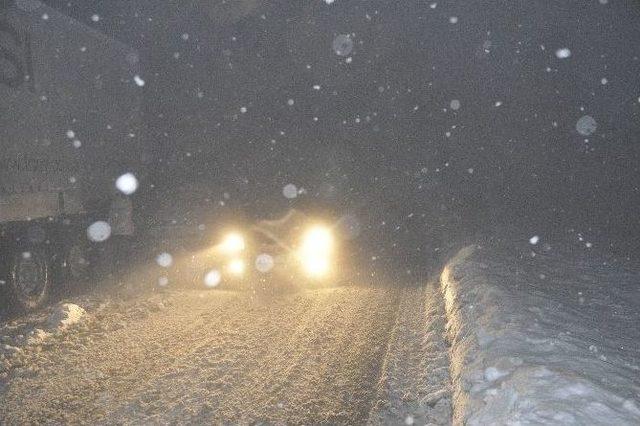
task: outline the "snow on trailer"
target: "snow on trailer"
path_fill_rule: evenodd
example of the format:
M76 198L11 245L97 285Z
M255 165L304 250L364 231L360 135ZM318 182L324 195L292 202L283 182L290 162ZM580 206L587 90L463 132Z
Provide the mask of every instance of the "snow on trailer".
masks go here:
M462 250L446 266L441 276L441 286L446 302L448 338L452 346L450 350L455 422L471 425L496 424L566 424L631 425L640 424L640 331L638 327L640 315L636 308L640 302L640 271L622 268L592 256L578 258L575 253L546 245L538 251L488 246L484 247L470 246Z
M67 265L74 263L64 261L72 251L76 259L85 260L86 228L93 221L107 219L116 197L115 179L130 171L141 177L147 153L142 132L142 95L139 56L134 50L36 1L4 1L0 5L0 220L1 275L8 277L13 300L24 309L42 305L51 282L53 253L61 247L67 255L55 257ZM38 273L20 284L22 291L14 288L27 270Z

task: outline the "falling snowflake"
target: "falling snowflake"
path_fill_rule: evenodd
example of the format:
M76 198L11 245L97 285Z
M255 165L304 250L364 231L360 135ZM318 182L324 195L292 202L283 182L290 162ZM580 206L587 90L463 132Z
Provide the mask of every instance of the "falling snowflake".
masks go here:
M145 85L145 81L138 75L135 75L134 78L134 80L137 86L142 87Z
M106 241L110 237L111 233L111 229L110 225L106 222L102 221L96 221L90 225L87 229L87 237L92 241L97 242L101 242Z
M571 56L571 52L569 48L559 48L561 49L557 49L555 53L557 58L561 59L565 59L570 57Z
M350 35L346 34L340 34L334 38L332 45L334 52L338 55L343 57L347 56L353 51L354 43Z
M295 101L292 99L288 99L287 104L287 105L292 106L294 105Z
M172 265L173 261L171 254L164 252L163 252L156 257L156 263L160 266L166 268L170 267Z
M592 116L588 115L584 115L577 121L576 126L576 131L580 134L584 136L588 136L594 133L597 129L597 122Z
M264 253L257 256L255 264L257 270L262 273L267 273L273 268L275 263L273 257L268 254Z
M458 17L454 16L453 16L449 18L449 22L452 24L456 24L458 21Z
M534 236L533 236L529 239L529 243L533 245L535 245L539 243L540 237L536 235Z
M220 283L222 279L222 275L221 274L218 270L214 269L212 269L206 273L204 279L204 283L206 287L211 288L217 287Z
M298 189L297 189L296 185L290 183L284 186L282 192L285 198L289 199L293 199L297 197L298 193Z
M115 185L117 189L121 192L126 195L130 195L134 193L137 189L139 185L137 178L131 173L126 173L117 178Z
M456 110L460 109L461 105L461 103L459 100L455 99L450 102L450 107L452 110Z

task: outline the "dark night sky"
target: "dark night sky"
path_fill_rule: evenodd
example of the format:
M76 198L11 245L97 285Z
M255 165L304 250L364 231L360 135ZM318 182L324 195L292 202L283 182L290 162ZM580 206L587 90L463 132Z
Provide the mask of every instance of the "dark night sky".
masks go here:
M229 193L229 203L257 213L305 203L326 203L341 211L354 210L372 233L383 235L391 251L414 252L458 232L490 231L505 223L517 226L524 233L557 233L576 240L578 232L601 247L615 243L621 251L637 249L638 211L640 204L640 4L636 1L475 1L334 1L277 1L247 0L228 3L200 0L164 2L145 0L115 2L82 0L47 2L94 27L139 49L145 61L148 136L156 145L157 189L169 193L179 186L206 186L216 201ZM355 46L349 56L337 56L331 45L339 34L350 34ZM598 129L587 138L576 131L577 119L588 114L596 119ZM292 203L282 196L282 187L291 182L308 190ZM571 57L559 60L555 50L567 47ZM459 110L450 109L452 99L460 102ZM90 20L93 13L102 17L97 23Z

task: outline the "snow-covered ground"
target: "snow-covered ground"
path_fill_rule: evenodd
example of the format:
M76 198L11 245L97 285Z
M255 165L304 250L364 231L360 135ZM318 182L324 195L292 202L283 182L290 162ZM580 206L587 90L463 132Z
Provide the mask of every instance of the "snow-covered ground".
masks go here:
M640 272L629 267L615 266L587 250L577 253L546 245L530 245L526 242L518 247L496 247L491 244L465 247L449 262L441 274L441 287L445 298L453 387L454 423L473 425L498 424L569 424L640 425Z
M376 401L369 414L368 425L372 426L393 424L438 425L446 425L451 423L451 391L449 373L449 363L444 332L445 313L437 282L430 282L423 286L410 287L403 290L400 298L396 320L390 336L379 380Z
M490 244L466 247L449 261L438 280L414 286L365 285L309 290L270 299L254 298L250 292L166 290L139 294L135 297L86 295L26 317L0 323L0 423L40 422L156 423L177 422L275 423L462 424L640 424L640 270L601 259L591 249L576 253L541 243L534 245L525 240L520 246L500 247Z
M256 297L249 291L167 289L125 297L99 297L95 294L73 299L74 305L60 304L33 315L0 322L0 341L10 348L0 348L0 424L168 424L364 424L368 419L374 424L422 424L423 419L446 423L450 420L447 358L444 339L444 312L438 301L442 298L433 282L430 288L394 286L373 282L364 285L314 289L271 297Z

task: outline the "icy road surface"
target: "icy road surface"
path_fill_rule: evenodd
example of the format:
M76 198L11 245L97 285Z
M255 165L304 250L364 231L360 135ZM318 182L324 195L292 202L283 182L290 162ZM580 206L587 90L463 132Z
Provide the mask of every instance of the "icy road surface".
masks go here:
M392 289L384 286L359 286L310 290L266 300L255 299L247 292L207 291L172 292L124 301L85 303L87 312L81 322L65 332L32 332L39 325L36 317L30 324L15 322L3 325L4 340L12 344L0 357L0 423L72 423L105 424L192 423L385 424L449 424L451 420L447 348L444 343L444 310L437 284ZM30 344L19 345L19 332L29 336Z

